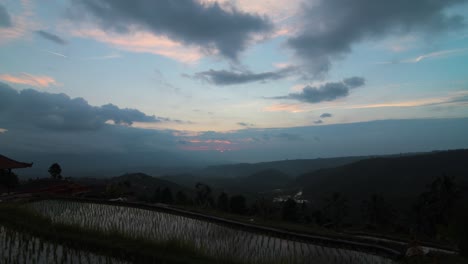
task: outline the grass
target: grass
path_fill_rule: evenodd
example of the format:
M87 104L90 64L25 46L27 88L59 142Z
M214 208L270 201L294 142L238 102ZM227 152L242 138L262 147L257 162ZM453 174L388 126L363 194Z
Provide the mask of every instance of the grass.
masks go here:
M2 204L0 207L0 224L8 228L13 229L19 232L24 232L29 234L51 242L60 244L71 248L88 251L96 254L108 256L137 263L166 263L170 264L175 263L220 263L220 260L205 256L196 251L193 246L177 241L168 241L161 243L148 240L131 238L118 233L106 233L93 230L89 230L71 225L52 223L50 220L22 207L18 204ZM226 260L221 263L233 263L232 261Z

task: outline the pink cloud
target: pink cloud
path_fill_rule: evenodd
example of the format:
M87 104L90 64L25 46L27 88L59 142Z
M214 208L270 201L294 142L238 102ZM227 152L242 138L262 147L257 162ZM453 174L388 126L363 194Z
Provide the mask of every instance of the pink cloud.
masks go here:
M125 34L112 33L103 31L99 29L93 29L88 28L84 29L77 29L71 30L71 34L77 37L94 39L94 40L108 44L120 49L133 52L148 53L159 55L167 57L186 63L194 63L201 59L204 55L202 51L198 48L184 45L178 42L171 40L164 36L157 36L151 33L142 31L135 31Z
M30 0L21 0L21 5L22 11L17 15L13 14L11 15L12 19L12 27L5 27L7 28L0 27L0 44L6 43L8 42L22 37L33 31L39 27L37 22L32 20L34 14L34 10L33 5Z
M180 148L184 150L191 151L217 151L222 152L235 150L239 149L234 142L228 140L208 139L207 140L193 139L184 141L189 144L187 144L181 145Z
M43 75L33 75L25 73L23 73L16 75L4 74L0 75L0 80L2 80L10 83L28 85L36 87L40 87L43 88L51 86L56 86L60 84L57 81L51 77Z
M307 111L299 104L273 104L275 105L268 106L264 108L264 111L269 112L286 112L297 113Z

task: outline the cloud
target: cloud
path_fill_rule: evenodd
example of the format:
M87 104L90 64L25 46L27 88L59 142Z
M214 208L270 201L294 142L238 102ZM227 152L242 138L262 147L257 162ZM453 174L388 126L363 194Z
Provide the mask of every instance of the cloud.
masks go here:
M64 94L54 94L36 91L31 89L23 90L18 92L5 84L0 83L0 119L2 123L23 124L27 124L50 130L69 131L92 130L96 130L105 126L110 123L124 125L131 125L135 122L170 122L171 119L147 115L135 109L120 108L112 104L108 104L98 107L89 105L83 98L71 98Z
M56 35L46 31L42 30L39 30L35 32L40 36L45 39L53 42L60 45L66 45L68 42L62 38Z
M376 103L372 104L358 105L354 105L347 108L351 109L363 109L376 108L380 108L399 107L397 108L406 107L422 107L427 106L450 105L464 105L468 104L468 92L463 91L461 92L457 92L447 96L440 97L419 99L406 101L399 101Z
M390 64L409 63L418 63L424 60L430 59L443 58L444 58L456 55L464 54L464 53L468 52L468 48L460 48L462 49L457 49L443 50L429 53L421 55L417 57L401 60L382 62L376 63L379 64Z
M458 15L449 15L444 12L447 8L467 1L459 0L433 1L429 0L413 0L409 2L405 0L388 1L384 0L357 0L348 5L341 0L324 0L304 5L302 15L304 23L300 33L288 40L288 46L292 48L298 58L303 59L309 70L310 74L315 76L328 72L331 66L332 61L343 57L351 51L353 44L368 40L377 39L396 34L419 33L431 35L464 27L463 17Z
M32 31L36 29L38 25L37 21L34 20L34 4L29 0L24 0L20 1L21 6L21 13L10 16L11 22L11 26L5 27L0 26L0 45L16 39L23 37L27 35Z
M255 126L255 124L243 122L239 122L237 123L239 126L248 127L246 128L253 127Z
M6 81L6 82L25 85L29 85L34 87L38 87L45 88L51 86L56 86L60 84L53 78L49 76L41 75L33 75L26 73L22 73L20 74L15 75L7 74L1 74L0 76L0 80Z
M287 112L296 113L303 112L306 110L301 106L303 105L293 104L275 104L264 108L264 111L269 112Z
M324 113L320 115L320 118L328 118L332 117L332 114L330 113Z
M316 124L321 124L324 122L321 120L317 120L312 123Z
M295 134L284 132L273 136L280 139L283 139L289 141L299 141L304 140L301 135Z
M229 71L223 70L212 70L196 73L193 77L197 79L201 79L213 84L220 85L233 85L259 81L264 82L272 80L276 80L285 78L297 70L295 67L288 67L276 71L257 73L253 73L248 71L246 72Z
M192 63L197 61L204 56L200 48L189 46L185 46L164 36L157 36L149 32L140 31L136 31L124 33L107 32L103 30L85 28L83 29L71 29L70 31L73 36L84 38L90 38L100 42L106 43L122 50L141 53L148 53L162 56L186 63Z
M64 58L68 58L69 57L65 55L60 53L47 50L41 50L47 53L52 54L52 55Z
M0 27L11 27L12 25L11 17L10 16L8 12L4 6L0 3Z
M271 97L267 99L289 99L296 100L309 103L319 103L325 101L332 101L344 97L348 96L350 89L357 88L363 86L365 83L365 79L360 77L353 77L342 80L342 82L332 82L326 83L317 87L306 86L301 92L297 93L291 93L285 96Z
M222 7L217 3L201 3L195 0L181 0L177 1L165 0L158 1L146 0L140 0L129 2L125 0L75 0L69 9L70 18L77 20L90 19L97 22L103 30L121 33L128 33L135 30L151 32L157 36L163 36L186 45L195 45L211 52L216 51L229 58L236 59L240 51L244 50L254 34L263 34L272 30L272 24L267 18L241 11L232 6L228 10Z

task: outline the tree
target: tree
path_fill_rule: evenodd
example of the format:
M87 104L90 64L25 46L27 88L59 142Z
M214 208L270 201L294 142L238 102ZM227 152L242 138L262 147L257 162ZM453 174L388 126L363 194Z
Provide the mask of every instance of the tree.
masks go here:
M295 200L291 198L289 198L283 203L282 212L282 219L286 221L289 221L294 222L298 220L297 213L297 204Z
M158 187L154 192L151 198L151 202L153 203L157 203L161 202L162 198L162 193L160 187Z
M176 203L182 205L187 205L189 202L189 200L186 194L181 190L179 190L176 194Z
M327 219L331 222L331 224L339 228L340 227L342 226L346 216L347 216L347 212L348 208L347 203L347 199L340 193L336 192L326 201L326 205L323 210L324 214L325 214Z
M229 208L230 207L232 213L239 214L245 214L245 213L247 210L246 202L246 198L242 195L235 195L230 198Z
M196 185L197 194L196 198L196 202L199 206L204 207L214 207L214 201L212 197L212 191L211 187L205 184L199 182Z
M224 192L223 192L218 196L217 203L217 208L222 211L227 212L229 211L229 199L228 195Z
M251 210L253 214L261 216L261 218L265 221L270 218L272 218L275 210L275 207L271 199L266 199L263 195L258 197L255 201L252 206L252 210Z
M436 179L428 186L429 190L421 194L417 202L413 208L416 214L416 224L418 230L430 236L435 236L437 233L437 227L442 226L447 227L454 207L456 202L460 197L460 193L453 177L444 175Z
M12 189L18 186L19 183L17 175L12 172L10 171L12 170L2 170L4 169L0 170L0 185L3 185L6 189L7 187L7 192L10 193L11 189Z
M468 231L465 231L465 232L459 243L460 256L461 255L465 257L468 257Z
M161 202L167 204L172 204L174 200L173 199L172 193L169 187L166 187L163 191L161 197Z
M107 196L115 198L115 197L119 197L123 195L124 193L124 189L118 184L108 184L106 188L106 192Z
M387 203L382 195L373 194L368 201L363 201L363 210L364 218L366 219L367 223L374 227L383 227L387 226L392 223L394 216L391 206Z
M53 179L61 179L62 177L61 172L63 171L58 163L55 163L50 166L48 171L49 173Z

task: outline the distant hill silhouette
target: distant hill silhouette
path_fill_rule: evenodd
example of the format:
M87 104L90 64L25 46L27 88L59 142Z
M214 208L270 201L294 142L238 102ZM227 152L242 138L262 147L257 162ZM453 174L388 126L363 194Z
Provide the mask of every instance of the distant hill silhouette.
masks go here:
M238 178L238 188L241 190L252 192L266 191L276 189L283 188L288 185L294 179L289 176L281 171L273 169L267 169L255 173L249 176L241 178Z
M209 166L203 169L198 170L194 170L188 173L166 175L160 178L180 184L190 188L193 188L197 182L203 182L217 188L238 192L260 192L290 186L295 177L304 173L324 168L329 168L351 163L360 160L365 159L370 157L358 156L360 157L319 158L315 159L309 159L289 160L255 163L244 163Z
M402 200L406 198L413 198L421 193L426 187L431 182L437 177L444 175L455 177L462 188L466 188L468 180L468 150L452 150L397 157L399 156L372 158L363 160L353 163L334 168L323 169L304 174L296 179L296 186L300 186L304 187L304 196L314 199L318 199L333 192L342 192L350 198L365 198L374 193L381 193L388 197Z
M150 176L143 173L129 173L131 174L126 174L116 177L110 179L109 183L114 184L121 184L128 185L128 189L137 194L142 195L151 195L155 190L159 188L162 190L165 188L170 188L173 193L174 193L180 190L187 191L189 190L182 186L167 180L162 179Z
M320 169L340 166L364 159L369 157L361 156L354 157L323 158L311 159L307 159L287 160L256 163L245 163L210 166L200 171L200 174L207 176L228 177L246 177L260 171L271 169L277 170L294 177L298 176L304 173Z

